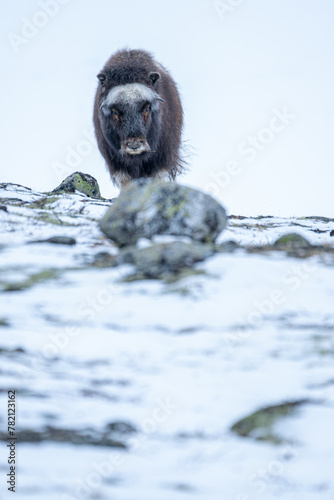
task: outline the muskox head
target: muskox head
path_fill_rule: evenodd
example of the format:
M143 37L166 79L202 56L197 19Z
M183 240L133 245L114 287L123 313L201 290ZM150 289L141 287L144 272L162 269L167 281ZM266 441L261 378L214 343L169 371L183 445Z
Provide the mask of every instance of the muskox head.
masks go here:
M145 160L155 153L158 146L160 136L162 107L163 100L153 87L159 77L159 73L151 73L150 80L152 86L141 83L130 83L108 86L108 77L104 72L97 76L101 80L102 89L99 110L99 118L104 138L115 155L121 157L123 162L128 164L137 160Z

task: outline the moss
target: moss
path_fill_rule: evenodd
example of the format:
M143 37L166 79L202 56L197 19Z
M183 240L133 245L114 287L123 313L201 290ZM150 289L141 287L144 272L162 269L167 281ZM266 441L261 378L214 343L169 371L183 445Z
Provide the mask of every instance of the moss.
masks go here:
M176 288L171 288L167 291L163 292L166 294L177 294L183 297L186 297L191 296L191 292L192 293L190 289L186 287L177 287L179 288L174 287Z
M7 292L16 291L20 291L28 289L37 284L57 278L59 273L57 270L45 270L34 274L24 280L18 282L6 283L2 283L2 287L3 291Z
M164 213L167 217L167 218L172 219L183 207L187 205L188 200L181 198L179 201L173 200L173 203L168 205Z
M211 235L206 235L204 239L203 240L202 239L203 243L209 244L213 244L214 242L214 240L209 236Z
M72 224L68 222L61 221L54 213L50 212L41 212L34 218L37 220L48 223L49 224L59 225L69 227L73 226L77 226L78 225L74 223Z
M27 204L28 207L32 209L45 209L46 207L46 205L50 204L58 200L60 198L57 196L46 196L36 200L35 200ZM48 209L50 208L48 207L47 207Z
M182 279L185 278L196 275L206 275L205 271L199 270L189 269L185 269L180 272L170 273L166 272L162 272L158 276L157 274L149 276L149 275L143 272L138 272L129 274L123 277L120 281L126 283L128 283L143 280L156 280L158 279L163 281L167 284L172 284L176 283ZM171 289L165 293L179 293L183 295L190 295L190 290L184 286L183 288Z
M89 197L97 199L101 199L101 196L99 186L95 178L87 174L80 172L75 172L66 178L58 187L54 189L51 193L57 194L64 193L73 193L77 191L82 193Z
M58 201L61 198L58 196L48 196L45 198L45 202L44 205L49 205Z
M166 283L171 284L175 283L181 280L182 279L187 278L191 276L203 276L207 274L205 271L201 270L194 269L188 268L190 269L184 269L178 273L172 274L163 275L162 278Z
M281 237L277 240L276 241L273 246L278 249L285 250L308 249L312 247L312 246L304 237L299 234L295 233L290 233Z
M125 283L129 283L141 280L145 280L150 279L142 273L132 273L134 274L130 274L122 278L120 281Z
M270 442L275 444L279 444L283 442L283 439L274 433L273 428L274 425L279 419L293 415L299 407L308 402L308 400L299 400L266 407L261 409L238 421L231 428L232 432L236 433L240 436L245 437L251 437L257 440Z

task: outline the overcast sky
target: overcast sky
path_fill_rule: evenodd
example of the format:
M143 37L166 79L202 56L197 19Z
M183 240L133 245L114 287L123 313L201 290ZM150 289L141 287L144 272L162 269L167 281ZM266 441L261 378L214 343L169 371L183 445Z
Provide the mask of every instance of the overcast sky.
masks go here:
M124 46L150 50L171 72L181 91L185 114L184 138L187 148L189 171L179 182L206 190L220 199L232 214L317 215L334 216L333 203L334 176L333 159L334 104L333 91L334 2L330 0L245 0L172 0L166 1L146 0L17 0L3 5L1 18L2 46L1 85L2 135L1 181L18 183L40 190L51 190L71 171L80 170L97 178L103 195L108 197L116 194L92 134L92 108L98 73L111 53Z

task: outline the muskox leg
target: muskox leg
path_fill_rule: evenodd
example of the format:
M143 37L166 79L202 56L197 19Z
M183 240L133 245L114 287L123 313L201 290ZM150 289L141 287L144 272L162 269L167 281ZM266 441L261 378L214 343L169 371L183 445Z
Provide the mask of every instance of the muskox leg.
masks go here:
M131 177L126 173L122 172L118 172L113 175L114 179L114 182L119 189L122 190L128 183L131 179Z
M132 179L129 175L125 173L120 172L115 174L114 175L115 183L117 187L121 190L125 188L127 185ZM152 178L159 180L171 182L171 181L174 182L174 180L172 181L169 175L165 171L161 171L161 172L156 173Z

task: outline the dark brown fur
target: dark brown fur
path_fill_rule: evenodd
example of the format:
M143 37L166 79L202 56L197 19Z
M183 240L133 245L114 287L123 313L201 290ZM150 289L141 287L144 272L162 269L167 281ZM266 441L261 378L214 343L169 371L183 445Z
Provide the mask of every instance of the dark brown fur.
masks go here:
M183 112L180 97L175 83L168 71L154 60L151 54L142 50L120 50L111 56L98 76L100 80L96 93L94 109L94 119L95 132L99 149L107 164L111 177L115 184L122 185L132 179L142 177L153 177L167 175L172 181L182 170L183 162L180 157L180 146L183 121ZM118 149L118 138L116 132L113 140L114 129L107 138L105 130L107 126L101 121L110 119L102 114L100 108L101 102L113 87L131 83L138 83L143 84L157 92L164 102L159 103L159 111L156 120L152 120L152 127L148 132L146 138L153 151L129 157L122 155ZM157 81L153 75L158 74ZM110 127L116 128L113 123ZM121 130L124 136L125 131Z

